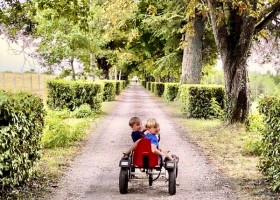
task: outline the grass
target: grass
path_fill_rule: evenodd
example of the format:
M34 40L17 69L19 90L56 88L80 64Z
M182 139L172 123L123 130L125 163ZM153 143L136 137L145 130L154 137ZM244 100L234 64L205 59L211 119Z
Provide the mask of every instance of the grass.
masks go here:
M246 145L248 145L248 138L254 137L254 134L246 131L244 125L240 124L230 125L226 125L220 120L189 119L185 117L180 113L178 104L176 101L171 103L164 103L164 109L173 116L173 117L186 132L186 137L194 143L201 149L211 162L215 168L227 177L237 190L240 199L279 199L280 195L269 191L262 175L258 168L259 161L259 157L247 151Z
M24 73L23 74L19 73L0 72L0 89L12 92L17 92L24 91L34 93L38 95L45 100L46 96L46 84L45 84L47 80L54 78L54 77L55 76L42 74Z

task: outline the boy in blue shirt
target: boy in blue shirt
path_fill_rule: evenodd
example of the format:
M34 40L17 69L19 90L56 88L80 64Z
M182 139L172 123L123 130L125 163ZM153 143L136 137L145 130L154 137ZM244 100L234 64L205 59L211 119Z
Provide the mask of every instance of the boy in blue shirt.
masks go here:
M163 150L159 148L159 141L157 136L159 133L160 127L159 129L159 124L155 119L151 118L147 120L146 128L148 132L145 137L145 138L150 139L151 143L151 151L154 153L162 156L169 160L173 160L173 158L167 153L169 152L163 151Z

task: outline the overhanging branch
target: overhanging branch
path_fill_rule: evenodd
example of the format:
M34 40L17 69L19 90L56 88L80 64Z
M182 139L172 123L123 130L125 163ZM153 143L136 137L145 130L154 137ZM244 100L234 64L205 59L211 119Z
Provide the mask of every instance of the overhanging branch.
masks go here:
M265 25L266 25L272 20L277 17L280 13L280 3L279 6L277 9L271 11L269 14L256 24L254 33L256 34L257 33L263 29Z

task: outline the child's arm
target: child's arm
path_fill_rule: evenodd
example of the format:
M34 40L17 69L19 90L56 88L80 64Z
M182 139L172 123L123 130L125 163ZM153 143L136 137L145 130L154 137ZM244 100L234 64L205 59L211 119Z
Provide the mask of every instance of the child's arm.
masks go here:
M166 157L170 160L174 160L173 159L166 151L164 151L157 149L156 145L152 144L151 145L151 151L156 154Z
M138 140L129 148L130 149L123 153L126 155L129 155L131 151L133 151L137 145L140 140L141 139Z

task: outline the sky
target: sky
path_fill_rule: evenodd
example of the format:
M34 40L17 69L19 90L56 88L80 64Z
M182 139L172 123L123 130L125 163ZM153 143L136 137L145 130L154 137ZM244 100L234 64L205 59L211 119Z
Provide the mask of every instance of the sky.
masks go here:
M23 54L19 54L20 48L18 45L14 44L10 44L2 37L0 37L0 71L4 71L21 72L28 71L33 68L37 71L42 71L42 69L40 69L39 64L33 59L29 57L26 57L26 60ZM12 50L15 49L16 51Z

